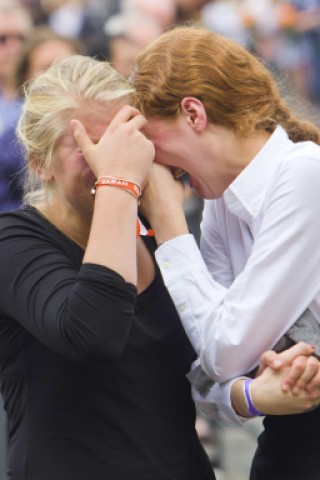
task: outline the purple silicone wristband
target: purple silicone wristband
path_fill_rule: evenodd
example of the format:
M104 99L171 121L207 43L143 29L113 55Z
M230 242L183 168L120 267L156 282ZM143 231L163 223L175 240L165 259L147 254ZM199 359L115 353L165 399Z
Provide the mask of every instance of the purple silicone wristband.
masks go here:
M261 416L263 415L261 411L257 410L254 405L251 398L250 387L251 384L253 380L251 379L247 379L244 383L244 390L246 401L247 401L249 414L253 416Z

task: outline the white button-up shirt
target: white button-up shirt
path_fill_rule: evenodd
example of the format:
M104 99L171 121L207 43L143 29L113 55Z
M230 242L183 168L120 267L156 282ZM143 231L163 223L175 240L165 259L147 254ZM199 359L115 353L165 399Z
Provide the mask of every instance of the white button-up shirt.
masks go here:
M221 384L256 367L263 351L270 349L303 312L308 307L320 323L320 147L310 142L293 143L279 126L258 154L227 189L221 199L205 201L202 226L201 255L192 235L183 235L164 243L155 254L166 285L175 304L184 327L200 359L202 367L212 379ZM230 388L230 382L223 387L215 386L211 400L224 405ZM222 414L222 421L230 423Z

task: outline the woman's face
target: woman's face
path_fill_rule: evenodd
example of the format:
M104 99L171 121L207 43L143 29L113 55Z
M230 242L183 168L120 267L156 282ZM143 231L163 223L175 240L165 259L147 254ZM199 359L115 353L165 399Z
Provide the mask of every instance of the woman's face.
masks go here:
M69 43L66 41L58 39L51 39L44 42L36 47L30 55L28 72L27 73L27 79L30 79L42 72L46 70L50 67L52 63L62 58L76 53L71 43Z
M55 193L55 198L63 201L66 207L70 207L79 211L82 215L91 216L93 210L94 198L91 193L91 189L94 185L96 178L84 157L74 137L72 129L68 127L65 132L56 143L50 175L54 183ZM120 107L111 113L96 115L89 115L85 118L77 117L84 125L88 134L93 142L98 142L108 126L113 116Z
M176 119L172 119L148 118L148 123L144 130L147 137L154 143L156 153L155 158L155 162L171 167L173 172L177 169L181 169L188 173L190 184L201 198L211 199L220 197L231 181L225 169L225 165L222 153L220 148L221 144L219 137L214 134L209 124L201 133L190 126L189 120L185 116L181 115Z

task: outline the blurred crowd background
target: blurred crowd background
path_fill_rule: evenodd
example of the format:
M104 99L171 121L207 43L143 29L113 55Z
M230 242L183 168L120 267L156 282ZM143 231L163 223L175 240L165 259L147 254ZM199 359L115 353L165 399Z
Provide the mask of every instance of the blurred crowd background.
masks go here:
M320 24L320 2L316 0L156 0L19 0L30 14L32 24L36 28L46 25L59 35L81 41L85 53L108 59L126 76L130 73L137 51L173 24L195 19L210 29L239 41L269 64L275 71L279 70L287 75L295 90L302 96L319 104L320 100L319 76L320 50L319 32ZM31 27L28 32L22 32L21 47L26 37L31 37L34 31ZM5 4L9 0L2 0Z
M196 21L213 31L236 40L262 59L278 80L285 92L297 102L307 106L313 120L318 122L320 107L320 0L19 0L0 0L0 211L18 207L22 200L21 175L24 165L23 155L15 137L15 128L23 103L23 84L62 56L79 53L109 60L114 67L127 78L131 74L138 51L172 25L192 21ZM206 421L199 416L197 426L200 436L207 445L217 445L211 462L219 464L219 427ZM185 207L191 229L198 240L202 203L187 187ZM5 480L6 448L6 419L0 407L0 480Z

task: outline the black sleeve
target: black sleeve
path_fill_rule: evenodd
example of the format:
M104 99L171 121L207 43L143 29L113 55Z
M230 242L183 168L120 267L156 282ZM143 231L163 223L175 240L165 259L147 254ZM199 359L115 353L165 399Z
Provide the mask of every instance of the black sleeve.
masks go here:
M133 285L126 283L118 273L102 266L91 264L80 264L77 269L66 249L61 246L62 235L52 238L46 230L36 225L16 222L9 216L0 219L0 259L1 273L0 308L11 321L15 321L47 347L74 360L82 362L92 362L102 357L111 359L120 356L126 344L133 319L136 296L136 289Z

